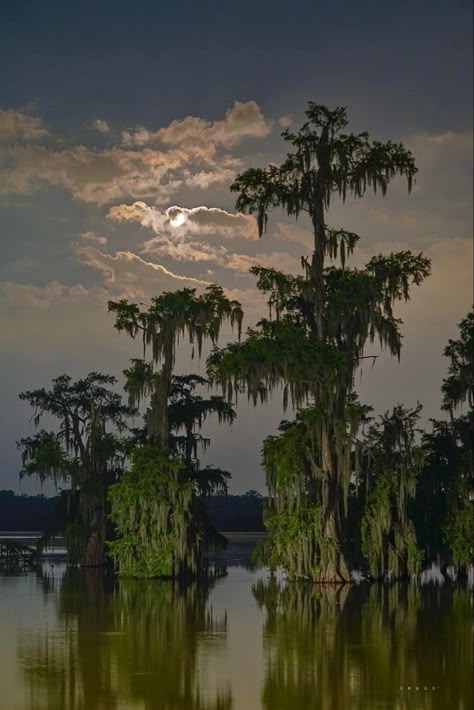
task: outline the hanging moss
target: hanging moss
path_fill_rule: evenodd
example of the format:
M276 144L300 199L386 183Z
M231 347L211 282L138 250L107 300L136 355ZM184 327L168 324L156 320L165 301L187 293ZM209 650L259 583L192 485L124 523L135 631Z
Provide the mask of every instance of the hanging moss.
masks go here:
M201 562L202 534L193 523L193 482L183 480L183 461L178 457L153 447L145 447L134 451L131 469L110 489L111 515L118 537L109 544L110 553L116 564L119 573L124 576L144 578L179 576L188 573L196 573Z
M324 416L324 408L315 406L300 410L294 422L284 422L280 425L281 435L268 437L264 442L262 463L265 471L268 495L264 518L268 534L257 551L258 559L272 567L282 567L292 576L303 576L322 581L329 566L337 563L341 554L340 542L336 536L327 534L327 512L330 505L331 485L330 477L322 462L320 441L317 436L321 430L321 421ZM335 449L340 461L341 469L349 472L348 481L342 485L348 496L350 473L353 469L354 450L357 445L356 434L367 410L352 398L347 407L350 417L345 427L339 431Z
M216 344L223 323L228 321L232 327L236 326L240 338L243 315L240 303L230 300L225 296L222 288L212 284L199 297L194 289L185 289L173 292L166 292L152 299L151 305L145 309L124 299L117 302L109 301L108 310L115 314L115 326L118 331L124 331L133 338L142 336L144 358L148 350L152 359L150 363L136 359L132 360L132 367L125 371L127 380L126 387L132 406L136 406L145 396L152 395L147 417L148 438L151 442L163 448L167 448L169 441L168 403L171 389L176 350L181 338L187 335L193 348L197 345L198 355L201 356L203 341L208 340ZM161 365L161 370L154 372L153 364Z
M361 547L367 561L370 573L375 579L387 576L396 578L406 575L418 574L424 556L417 542L415 527L408 513L408 502L415 497L417 478L423 466L424 454L422 447L416 444L417 424L421 407L410 410L397 405L392 412L380 418L380 422L372 425L366 435L364 445L365 493L367 497L367 506L361 522Z

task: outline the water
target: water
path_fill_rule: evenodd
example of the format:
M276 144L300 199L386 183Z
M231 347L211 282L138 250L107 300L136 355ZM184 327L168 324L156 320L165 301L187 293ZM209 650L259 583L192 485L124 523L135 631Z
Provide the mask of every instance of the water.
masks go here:
M455 584L394 585L361 585L336 589L301 583L289 583L249 564L248 552L254 541L249 535L234 536L226 556L227 574L199 584L179 585L171 582L115 580L99 572L68 569L59 561L47 561L40 571L0 577L0 710L261 710L369 710L373 708L465 710L472 708L473 608L471 592Z

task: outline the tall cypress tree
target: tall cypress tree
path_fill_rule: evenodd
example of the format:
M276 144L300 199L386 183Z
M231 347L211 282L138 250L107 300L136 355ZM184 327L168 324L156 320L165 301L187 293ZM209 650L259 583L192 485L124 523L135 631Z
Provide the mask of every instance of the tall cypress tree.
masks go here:
M425 256L406 251L373 257L363 269L348 268L346 263L360 239L357 234L327 226L326 215L335 198L362 198L368 189L385 194L390 183L397 175L406 179L410 191L417 171L412 154L401 144L372 140L367 133L346 133L347 119L345 108L330 109L310 102L306 113L307 121L296 134L287 130L281 135L293 149L281 165L249 170L238 176L230 189L238 194L236 209L256 216L260 235L266 231L269 212L278 207L295 218L305 215L313 231L314 243L311 259L302 259L303 276L287 275L273 269L253 268L259 290L269 296L270 316L249 332L245 341L214 351L209 360L209 376L216 382L220 382L229 396L244 386L255 403L275 387L283 384L285 404L290 401L297 409L310 402L311 408L299 413L307 432L300 453L304 461L287 466L288 456L264 458L270 495L266 518L272 521L267 548L277 548L279 561L289 568L298 550L308 548L300 572L320 581L346 581L350 579L347 545L347 497L353 469L352 458L356 434L365 412L353 392L355 372L361 363L367 344L376 340L398 358L401 350L400 322L394 315L395 302L409 299L411 285L419 285L430 272L430 262ZM289 442L287 431L282 436Z

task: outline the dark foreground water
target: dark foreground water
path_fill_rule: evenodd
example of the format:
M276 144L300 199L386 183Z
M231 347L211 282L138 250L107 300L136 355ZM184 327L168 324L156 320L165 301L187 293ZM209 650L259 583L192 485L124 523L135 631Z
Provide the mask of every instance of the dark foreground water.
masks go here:
M189 710L325 710L429 708L451 710L472 708L473 678L473 618L472 593L454 584L358 586L335 589L271 578L266 570L254 570L247 560L253 539L238 535L226 556L227 574L198 584L178 585L170 582L114 580L101 573L65 568L61 562L46 563L40 572L0 576L0 710L94 710L98 709Z

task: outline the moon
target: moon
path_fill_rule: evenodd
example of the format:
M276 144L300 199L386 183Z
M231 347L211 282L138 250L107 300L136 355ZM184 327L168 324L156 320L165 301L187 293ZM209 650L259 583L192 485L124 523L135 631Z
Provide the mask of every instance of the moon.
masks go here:
M182 212L178 212L174 217L170 218L170 225L173 227L179 227L184 224L186 220L186 216Z

